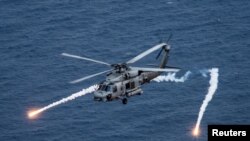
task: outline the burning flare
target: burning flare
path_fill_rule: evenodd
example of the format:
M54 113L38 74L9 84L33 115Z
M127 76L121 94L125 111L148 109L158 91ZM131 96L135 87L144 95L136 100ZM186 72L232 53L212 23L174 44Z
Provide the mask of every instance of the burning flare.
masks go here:
M27 112L27 115L29 119L35 119L41 111L39 110L31 110Z
M196 137L199 136L200 130L199 132L199 127L195 127L193 130L192 134L194 134L192 135Z

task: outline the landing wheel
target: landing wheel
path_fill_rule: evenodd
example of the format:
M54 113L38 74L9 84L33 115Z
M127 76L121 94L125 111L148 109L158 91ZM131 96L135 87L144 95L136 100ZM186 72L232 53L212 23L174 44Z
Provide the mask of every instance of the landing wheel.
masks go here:
M106 97L108 101L111 101L112 99L111 100L112 96L111 94L108 94Z
M123 104L127 104L128 101L127 98L123 98L122 101Z

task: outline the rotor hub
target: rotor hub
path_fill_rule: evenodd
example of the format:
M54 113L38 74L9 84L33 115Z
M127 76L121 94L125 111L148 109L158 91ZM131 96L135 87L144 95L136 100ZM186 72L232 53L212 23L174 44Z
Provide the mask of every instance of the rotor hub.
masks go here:
M127 70L128 69L128 65L125 63L120 63L116 64L113 64L110 66L114 68L114 70L120 69L124 69Z

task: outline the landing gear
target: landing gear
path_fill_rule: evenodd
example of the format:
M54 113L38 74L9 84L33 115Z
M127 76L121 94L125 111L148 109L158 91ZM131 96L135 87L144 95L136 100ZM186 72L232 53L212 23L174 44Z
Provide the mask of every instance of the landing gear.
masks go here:
M126 91L125 96L128 97L129 97L128 93Z
M122 101L123 104L127 104L128 101L127 98L123 98Z
M107 101L111 101L112 100L112 96L113 95L109 94L106 96L107 100Z

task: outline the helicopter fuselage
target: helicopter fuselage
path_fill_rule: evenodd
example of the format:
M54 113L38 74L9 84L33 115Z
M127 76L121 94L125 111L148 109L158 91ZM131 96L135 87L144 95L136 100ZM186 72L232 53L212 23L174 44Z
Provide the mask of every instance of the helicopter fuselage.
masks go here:
M123 99L123 103L126 104L126 101L128 101L124 99L135 95L139 95L143 93L141 86L142 85L149 82L156 77L162 73L160 72L150 72L130 71L126 71L128 72L121 73L113 72L110 74L108 74L106 81L103 82L99 84L99 86L98 90L94 92L94 100L99 101L111 101L115 99Z

